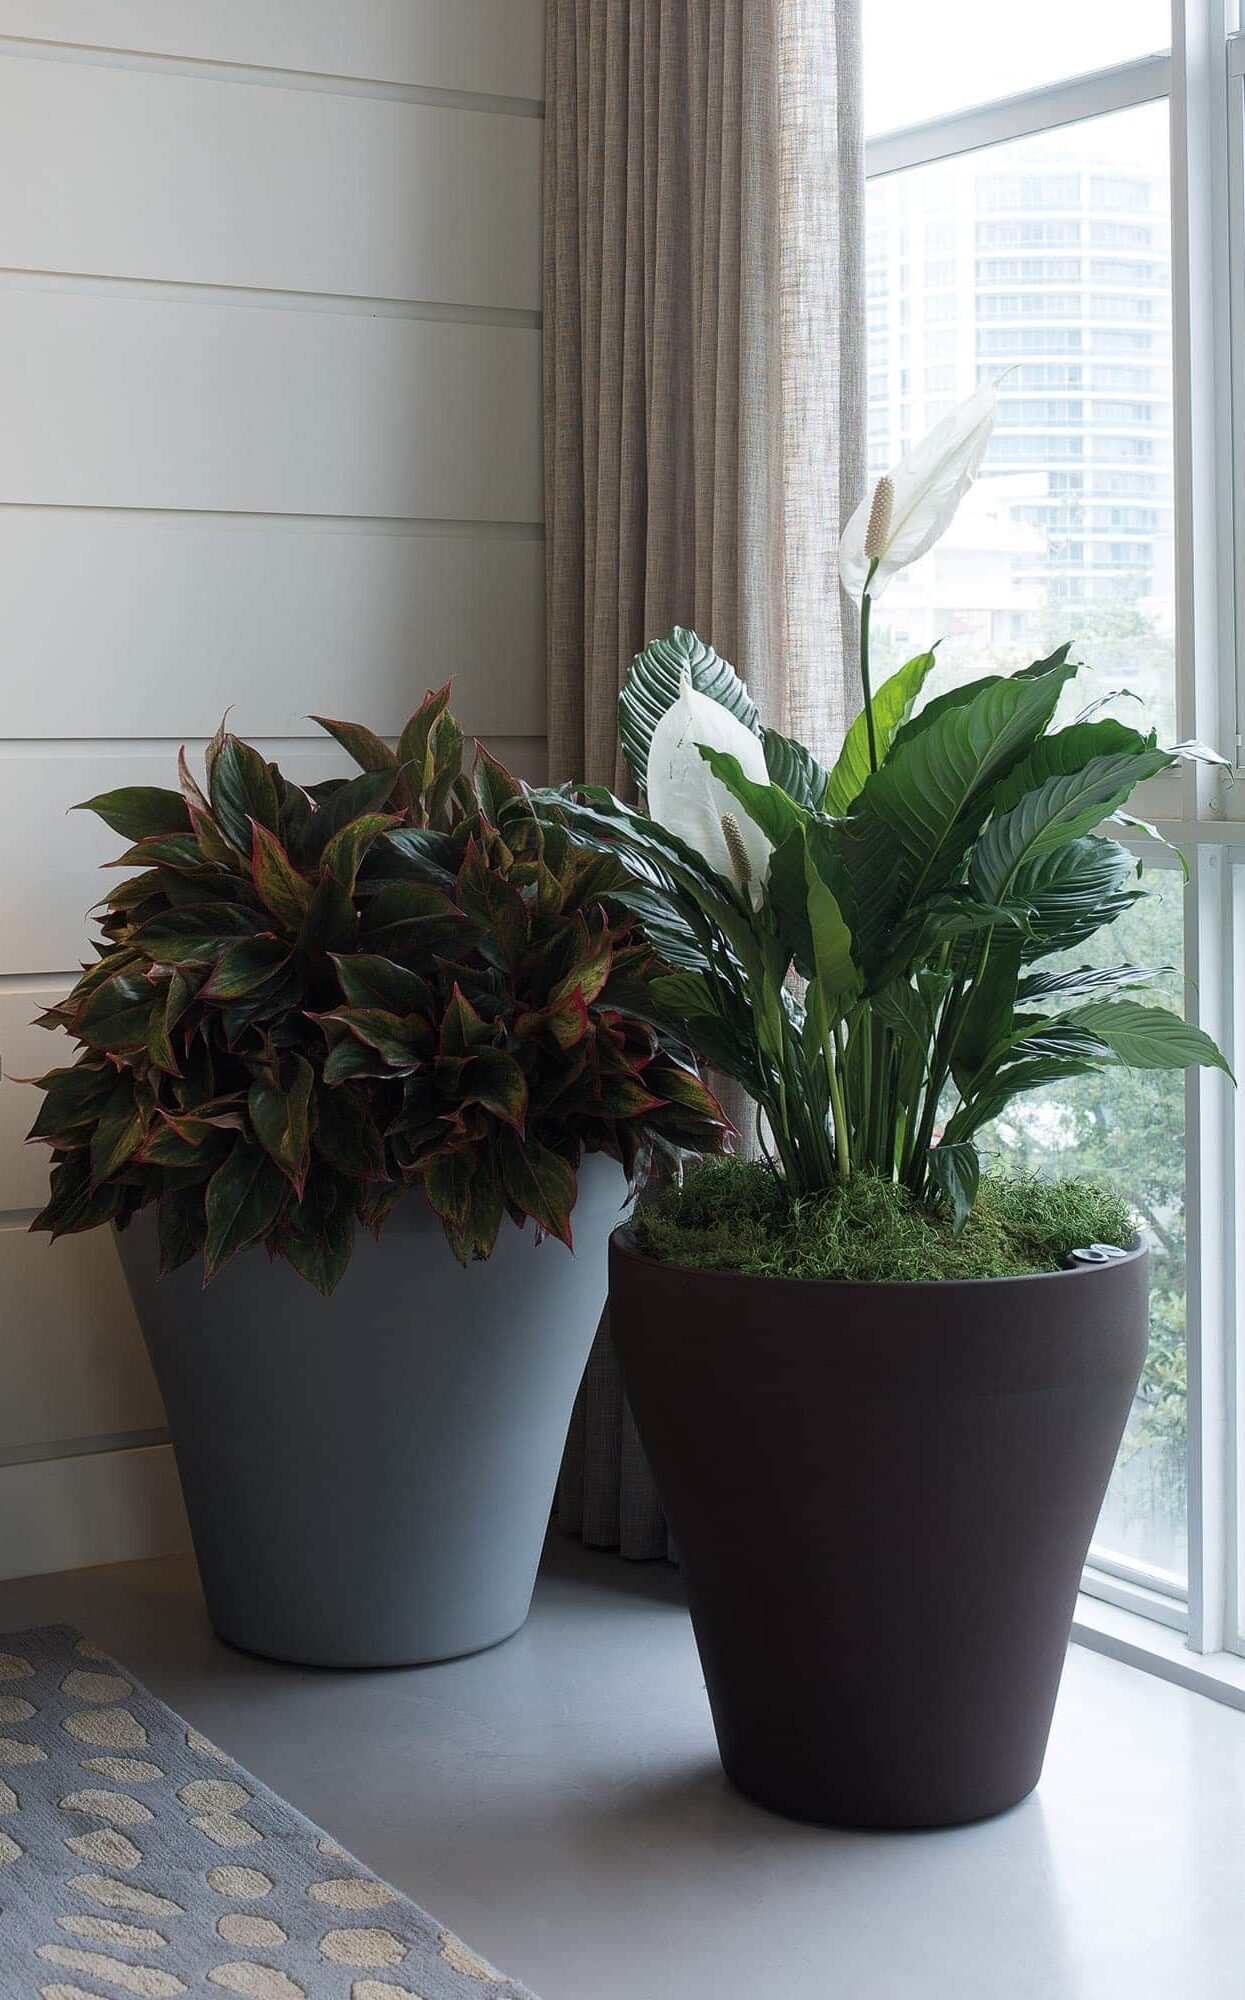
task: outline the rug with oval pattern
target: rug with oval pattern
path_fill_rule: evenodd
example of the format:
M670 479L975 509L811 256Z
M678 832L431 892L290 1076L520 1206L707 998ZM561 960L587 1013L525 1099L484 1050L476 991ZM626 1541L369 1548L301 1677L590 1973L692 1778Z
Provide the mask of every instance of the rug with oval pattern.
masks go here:
M500 1974L417 1906L378 1878L142 1687L131 1674L67 1626L0 1635L0 1995L10 2000L164 2000L189 1992L241 1996L241 2000L534 2000L526 1988Z

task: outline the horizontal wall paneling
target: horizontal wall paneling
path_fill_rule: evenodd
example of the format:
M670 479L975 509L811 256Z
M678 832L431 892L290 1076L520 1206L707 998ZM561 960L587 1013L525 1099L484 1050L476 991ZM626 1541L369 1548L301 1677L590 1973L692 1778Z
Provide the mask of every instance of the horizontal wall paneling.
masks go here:
M0 573L5 579L7 681L3 730L9 737L209 736L231 703L244 733L285 738L305 732L310 713L349 715L388 735L398 731L426 688L453 679L455 711L467 732L529 737L545 733L543 545L533 531L393 523L0 506Z
M50 61L6 59L0 42L0 267L534 310L540 306L540 219L541 125L532 119L348 96L336 96Z
M521 328L191 304L13 288L0 295L0 433L6 441L1 499L25 503L535 522L541 520L540 335Z
M543 0L0 0L0 35L128 53L142 51L182 58L536 100L543 96Z

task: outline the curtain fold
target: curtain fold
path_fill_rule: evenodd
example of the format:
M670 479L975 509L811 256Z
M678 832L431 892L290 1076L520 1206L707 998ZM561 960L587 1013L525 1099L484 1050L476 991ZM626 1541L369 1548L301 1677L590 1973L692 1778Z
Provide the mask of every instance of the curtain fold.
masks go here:
M615 703L633 653L674 624L691 625L739 669L768 722L830 756L853 710L854 613L837 586L837 530L863 491L863 155L860 131L859 0L547 0L544 264L544 400L549 774L627 789L617 738ZM559 1518L573 1533L637 1556L665 1552L665 1528L603 1328L576 1409L559 1496Z

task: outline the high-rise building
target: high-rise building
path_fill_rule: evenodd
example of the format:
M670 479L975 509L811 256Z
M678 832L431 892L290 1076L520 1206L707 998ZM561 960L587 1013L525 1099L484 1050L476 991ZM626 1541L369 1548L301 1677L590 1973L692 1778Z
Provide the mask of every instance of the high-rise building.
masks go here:
M1170 648L1173 532L1170 241L1166 148L1155 144L1147 108L872 180L869 190L867 253L869 464L876 477L980 381L1002 377L996 431L978 484L940 548L894 583L878 614L899 650L947 632L965 648L1036 644L1055 626L1102 628L1115 605L1160 654ZM1142 681L1160 678L1141 661Z

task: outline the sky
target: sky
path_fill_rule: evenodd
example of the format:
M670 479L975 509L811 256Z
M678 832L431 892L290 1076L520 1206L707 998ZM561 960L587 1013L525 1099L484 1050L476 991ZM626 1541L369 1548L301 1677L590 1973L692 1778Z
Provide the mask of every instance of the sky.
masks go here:
M1137 58L1170 45L1170 0L1040 0L1040 4L1024 4L1024 0L863 0L865 47L865 131L870 135L917 123L976 104Z

